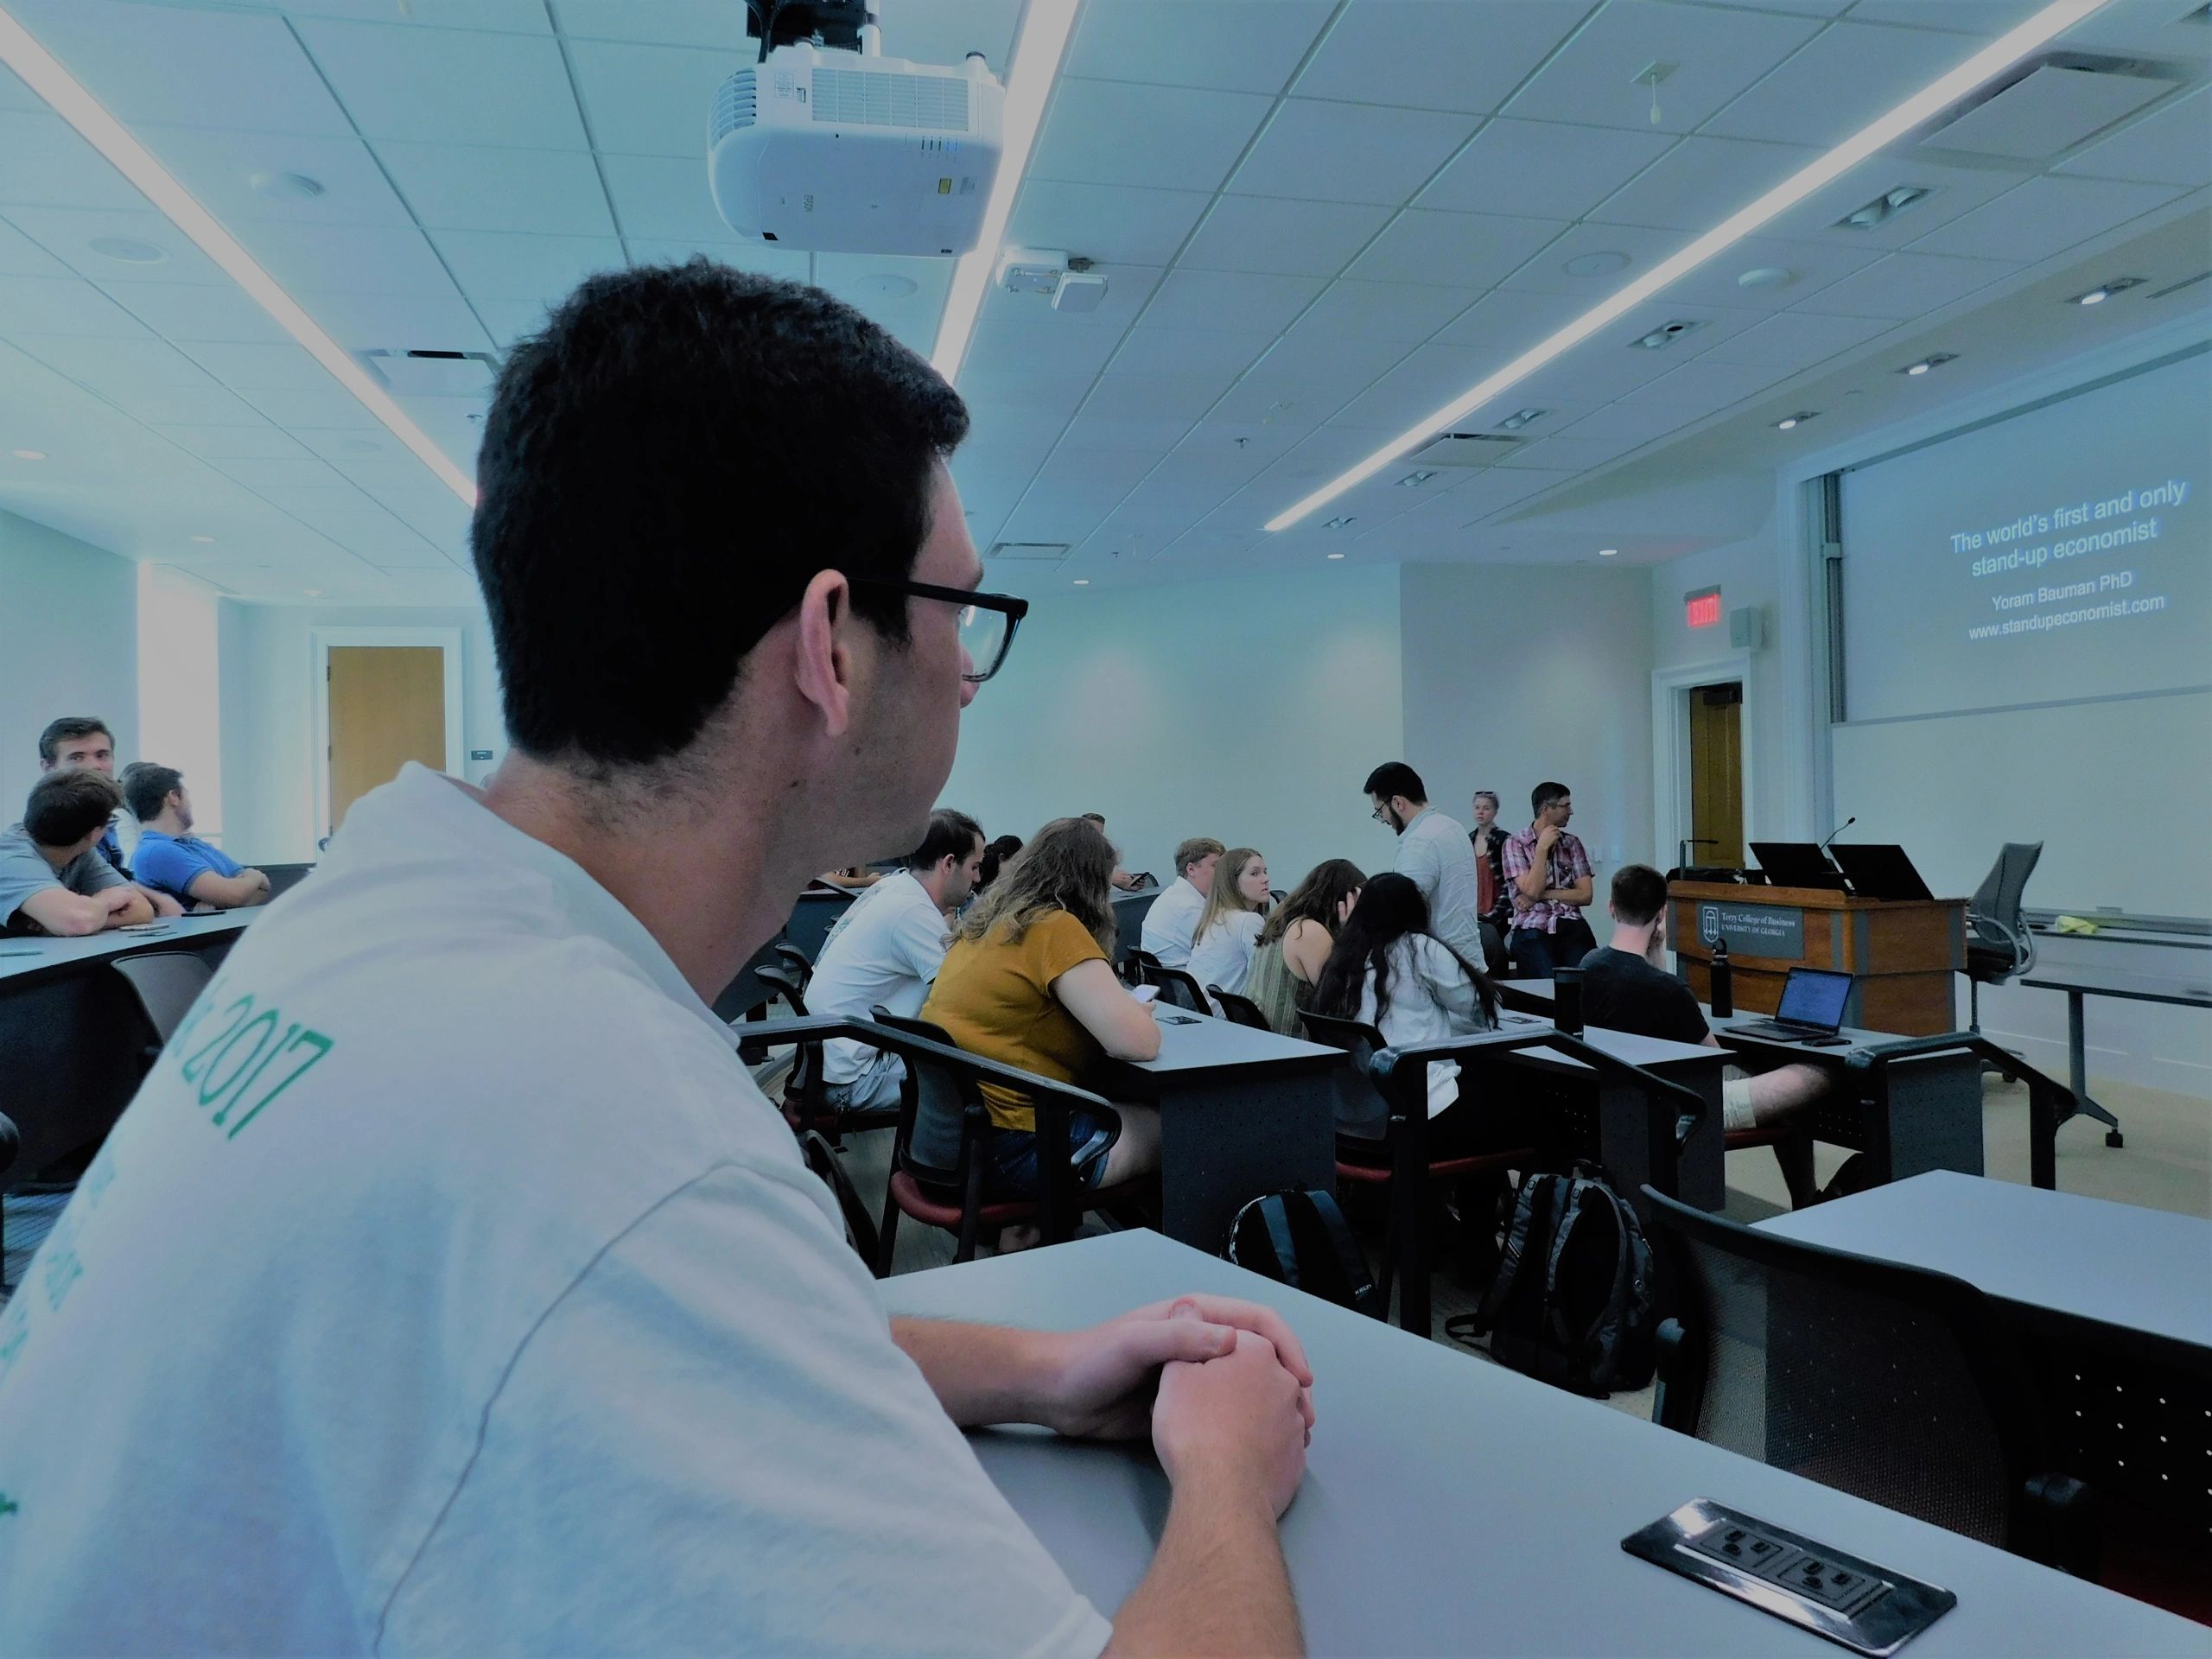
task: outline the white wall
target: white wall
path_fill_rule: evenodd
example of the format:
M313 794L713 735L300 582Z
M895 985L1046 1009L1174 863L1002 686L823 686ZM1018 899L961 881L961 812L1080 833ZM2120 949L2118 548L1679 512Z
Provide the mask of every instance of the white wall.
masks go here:
M149 563L137 566L137 631L140 748L135 756L182 771L192 802L195 835L219 843L224 839L224 795L221 772L218 593L196 579Z
M116 737L118 763L137 756L138 692L137 662L137 574L133 562L13 515L0 512L0 826L16 821L39 772L36 738L48 721L63 715L88 715L106 721Z
M1171 879L1173 845L1193 834L1256 847L1267 856L1275 886L1287 888L1321 859L1344 855L1370 868L1388 866L1388 834L1369 822L1359 786L1372 764L1399 756L1402 741L1399 572L1390 568L1337 569L1119 591L1096 590L1039 601L1024 623L1006 667L964 715L958 759L942 799L977 817L989 834L1028 836L1052 817L1102 812L1129 867Z
M467 750L492 750L493 760L468 762L464 773L474 782L489 774L506 749L488 621L477 609L432 607L377 608L256 605L226 599L219 607L221 704L220 734L227 849L248 863L305 861L316 857L314 768L315 666L311 635L316 627L462 629L463 740Z
M1500 822L1516 832L1530 823L1529 793L1541 781L1559 780L1573 791L1573 825L1602 875L1624 862L1653 861L1650 721L1651 623L1649 574L1640 568L1439 565L1404 566L1402 591L1406 759L1422 776L1433 803L1465 823L1473 790L1488 787L1501 795Z

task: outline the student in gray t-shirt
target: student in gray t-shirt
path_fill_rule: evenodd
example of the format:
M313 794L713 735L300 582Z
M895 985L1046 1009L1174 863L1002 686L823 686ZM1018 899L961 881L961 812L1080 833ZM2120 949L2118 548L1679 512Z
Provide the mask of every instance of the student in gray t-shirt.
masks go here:
M82 936L155 918L152 906L144 893L118 874L95 849L121 799L113 780L90 770L73 769L48 773L32 791L22 821L0 836L0 924L9 931Z

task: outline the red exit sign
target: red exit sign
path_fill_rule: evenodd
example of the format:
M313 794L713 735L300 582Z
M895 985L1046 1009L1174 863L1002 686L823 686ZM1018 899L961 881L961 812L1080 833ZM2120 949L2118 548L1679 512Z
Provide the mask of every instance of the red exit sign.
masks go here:
M1723 619L1721 589L1718 586L1689 593L1685 595L1685 615L1688 626L1695 629L1718 625Z

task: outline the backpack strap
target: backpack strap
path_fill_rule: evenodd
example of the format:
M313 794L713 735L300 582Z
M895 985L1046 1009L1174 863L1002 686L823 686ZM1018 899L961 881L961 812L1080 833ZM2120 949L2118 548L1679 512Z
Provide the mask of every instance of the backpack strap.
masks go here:
M1617 1258L1611 1287L1605 1305L1586 1339L1595 1351L1596 1363L1588 1381L1594 1389L1609 1391L1617 1370L1630 1281L1637 1225L1631 1210L1609 1185L1598 1186L1613 1215L1617 1241Z
M1287 1211L1288 1193L1276 1193L1259 1200L1260 1212L1275 1255L1282 1282L1293 1287L1301 1287L1299 1262Z
M1530 1255L1532 1236L1541 1236L1541 1216L1550 1209L1548 1201L1561 1178L1547 1174L1526 1175L1503 1245L1498 1267L1475 1313L1462 1318L1472 1335L1481 1335L1497 1328L1503 1318ZM1447 1334L1455 1321L1447 1321Z
M1578 1343L1567 1331L1561 1301L1560 1281L1564 1255L1582 1212L1582 1198L1591 1183L1582 1176L1569 1179L1565 1197L1551 1235L1544 1274L1543 1326L1562 1358L1572 1367L1578 1350Z
M1286 1196L1302 1200L1321 1233L1325 1236L1343 1275L1347 1293L1356 1311L1373 1313L1374 1282L1335 1197L1325 1191L1297 1191Z

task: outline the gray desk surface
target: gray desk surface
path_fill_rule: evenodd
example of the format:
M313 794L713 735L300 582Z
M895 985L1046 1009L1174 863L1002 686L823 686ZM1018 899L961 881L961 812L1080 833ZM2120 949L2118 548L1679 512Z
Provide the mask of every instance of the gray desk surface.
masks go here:
M1956 1592L1960 1604L1910 1646L1909 1659L1955 1656L2206 1655L2203 1628L1972 1541L1758 1464L1315 1300L1141 1230L885 1281L882 1299L892 1313L1067 1329L1192 1289L1230 1294L1274 1305L1289 1317L1315 1367L1318 1420L1303 1489L1283 1522L1283 1542L1311 1652L1333 1654L1834 1656L1820 1639L1624 1553L1619 1540L1691 1497L1704 1496ZM972 1437L984 1468L1086 1596L1110 1616L1147 1567L1166 1508L1166 1485L1147 1449L1067 1443L1028 1431L990 1431Z
M2207 1266L2212 1264L2212 1224L2199 1217L1936 1170L1759 1223L1767 1230L1815 1244L1939 1271L1972 1283L1995 1298L2212 1346L2212 1289L2208 1289Z
M245 926L261 912L258 906L225 912L169 918L151 931L132 932L112 931L86 938L0 937L0 982L99 963L128 954L168 949L211 935L233 932Z
M1160 1078L1182 1077L1230 1070L1263 1068L1271 1071L1325 1070L1344 1060L1340 1050L1178 1008L1160 1007L1161 1052L1152 1062L1126 1062L1134 1069Z
M2126 970L2069 967L2037 969L2018 981L2023 986L2094 995L2212 1008L2212 976L2196 981Z
M1637 1066L1661 1067L1672 1064L1726 1058L1712 1048L1601 1027L1587 1027L1580 1034L1584 1041L1618 1059ZM1533 1027L1551 1023L1537 1016L1502 1010L1499 1031L1507 1035L1518 1034ZM1526 1052L1564 1064L1580 1065L1585 1063L1545 1049ZM1548 995L1550 981L1524 982L1543 984ZM1525 982L1504 982L1516 986Z

